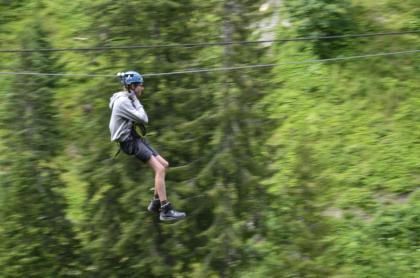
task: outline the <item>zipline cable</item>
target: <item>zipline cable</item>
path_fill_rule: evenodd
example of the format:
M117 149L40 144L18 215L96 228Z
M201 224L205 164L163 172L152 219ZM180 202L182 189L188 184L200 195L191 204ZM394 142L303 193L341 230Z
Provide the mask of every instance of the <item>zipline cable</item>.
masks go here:
M352 56L330 58L324 59L312 59L300 61L293 61L281 63L262 64L258 64L227 67L200 69L188 70L171 72L155 73L143 74L144 77L153 77L175 75L210 72L225 71L245 69L258 68L264 68L277 66L290 65L295 65L311 63L319 63L337 61L341 61L377 57L400 55L416 54L420 52L420 48L415 50L411 50L395 52L381 53L368 54ZM79 77L117 77L116 74L93 74L51 73L25 72L0 72L0 75L24 75L47 76L56 76Z
M213 42L201 43L172 44L141 45L121 46L109 46L91 47L69 48L53 48L31 49L0 49L0 53L45 52L74 51L100 51L123 50L159 48L183 48L202 47L226 45L245 45L250 44L273 43L285 42L300 41L323 40L350 38L357 38L381 36L392 36L399 35L420 33L420 30L410 30L408 31L382 32L372 33L356 34L336 35L312 37L301 37L281 39L266 40L246 41Z

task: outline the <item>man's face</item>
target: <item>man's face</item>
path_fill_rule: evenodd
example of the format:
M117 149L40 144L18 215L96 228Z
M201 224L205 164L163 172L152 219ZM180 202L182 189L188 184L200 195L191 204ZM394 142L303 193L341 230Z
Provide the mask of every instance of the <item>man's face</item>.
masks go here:
M144 91L144 85L145 84L141 83L139 84L136 86L135 86L134 90L137 96L139 97L141 96L143 91Z

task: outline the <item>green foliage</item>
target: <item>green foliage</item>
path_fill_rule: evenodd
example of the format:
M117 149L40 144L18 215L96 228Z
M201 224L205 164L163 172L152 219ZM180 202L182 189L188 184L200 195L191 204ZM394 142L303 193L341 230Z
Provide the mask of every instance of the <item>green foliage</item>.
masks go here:
M81 267L78 257L81 256L78 243L71 224L65 214L66 204L58 190L64 186L59 177L59 169L54 166L53 158L60 150L56 113L52 91L55 86L55 80L51 78L39 77L24 77L16 76L11 82L3 103L5 109L2 115L3 130L2 137L6 139L3 164L7 171L2 176L2 193L4 201L1 206L2 228L0 235L0 265L3 277L70 277L79 275ZM44 54L25 54L17 59L16 66L17 70L37 69L44 72L46 68L54 68L54 58ZM33 29L25 30L25 35L20 34L21 42L24 47L48 47L40 22L36 21Z
M416 210L405 196L410 195L414 201L418 187L418 152L415 147L418 134L412 127L417 120L418 108L414 107L418 100L419 85L414 76L418 69L414 58L404 57L391 60L374 59L337 65L318 64L302 67L275 68L277 89L263 101L270 105L270 115L280 123L268 143L276 148L276 162L273 166L277 173L267 181L270 191L280 200L278 207L269 217L268 231L274 230L278 239L287 238L284 242L277 240L277 250L269 254L282 254L276 259L266 259L255 271L256 275L268 275L275 269L274 260L279 264L283 277L415 277L419 273L415 262L418 256L414 250L418 244L415 234L416 226L412 224L414 213L403 217L404 206ZM287 264L291 255L284 255L290 244L287 240L288 230L301 226L302 235L295 231L292 247L296 248L307 238L306 248L311 242L317 252L304 256L305 249L292 249L295 256L293 264ZM312 58L311 46L304 48L288 45L277 48L279 60L299 53L302 59ZM291 220L279 222L283 215L294 215L293 219L309 219L315 223L305 228ZM389 47L414 46L412 38L394 38ZM385 51L383 46L387 39L370 41L366 48ZM291 209L285 204L292 201L296 188L302 197ZM302 156L301 150L309 150L310 158L296 168ZM310 178L313 194L308 194L306 179ZM262 253L269 248L271 240L263 245ZM404 73L394 71L399 63ZM320 233L311 238L311 231ZM314 230L308 227L319 227L321 230ZM303 171L309 175L299 175ZM306 210L299 207L308 206ZM395 246L390 242L398 242Z
M360 23L357 19L357 14L362 11L355 7L350 0L299 0L297 1L285 1L286 12L290 15L290 20L292 25L296 25L295 29L298 35L302 37L314 37L333 36L358 33L361 28L359 27ZM314 53L321 58L330 58L338 55L341 49L349 46L349 40L318 40L313 43Z
M420 105L418 76L420 69L416 55L381 57L335 63L316 63L303 65L145 78L146 91L141 100L150 118L148 140L170 164L166 178L169 200L188 215L185 221L165 226L145 210L152 195L154 175L147 166L122 153L113 161L117 146L109 141L108 121L110 114L108 101L112 93L121 89L117 78L21 76L0 76L0 166L0 277L397 277L419 277L419 171ZM0 48L31 48L109 46L252 40L260 39L262 17L278 15L259 11L262 1L201 1L197 0L127 1L123 3L108 0L90 1L0 1ZM418 49L419 37L414 35L309 41L270 45L228 45L205 47L136 49L115 51L2 53L1 71L20 71L112 74L131 69L146 73L301 60ZM419 29L419 9L416 1L301 0L283 1L281 10L271 6L269 10L281 16L276 30L278 38L338 35L404 29Z

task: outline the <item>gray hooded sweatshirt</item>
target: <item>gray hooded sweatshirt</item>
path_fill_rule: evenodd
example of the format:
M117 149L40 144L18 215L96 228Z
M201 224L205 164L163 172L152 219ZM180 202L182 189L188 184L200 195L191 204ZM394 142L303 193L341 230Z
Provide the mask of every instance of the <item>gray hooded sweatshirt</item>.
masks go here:
M110 100L109 106L112 111L109 127L111 135L111 141L125 141L128 137L132 129L134 123L148 123L148 117L143 107L137 98L134 92L129 92L124 91L120 92L114 93Z

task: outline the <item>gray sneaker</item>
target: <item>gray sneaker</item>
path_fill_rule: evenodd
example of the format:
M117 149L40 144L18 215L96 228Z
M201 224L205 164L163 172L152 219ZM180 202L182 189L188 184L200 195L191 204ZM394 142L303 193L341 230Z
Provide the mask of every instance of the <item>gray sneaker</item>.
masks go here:
M161 206L160 216L160 220L163 221L174 221L182 219L186 217L186 213L184 212L179 212L172 208L172 206L170 203L164 204L166 205Z

